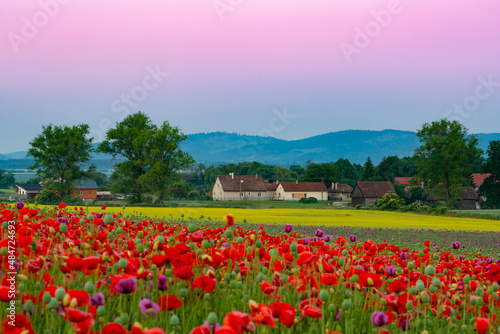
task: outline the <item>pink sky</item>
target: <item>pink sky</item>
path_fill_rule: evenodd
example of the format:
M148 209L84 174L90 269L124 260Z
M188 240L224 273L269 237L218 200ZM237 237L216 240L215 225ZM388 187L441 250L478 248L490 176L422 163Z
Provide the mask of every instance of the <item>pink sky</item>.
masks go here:
M14 34L21 37L25 18L31 22L42 10L42 4L53 3L57 0L7 0L0 13L0 70L2 74L0 99L5 103L2 112L12 113L22 107L25 115L36 115L41 110L27 110L33 106L18 101L29 98L47 115L54 115L54 119L44 117L50 122L67 121L68 106L74 105L75 122L85 121L96 126L114 99L141 82L147 66L159 66L171 75L140 107L156 121L169 120L187 133L222 130L255 134L267 122L269 112L276 106L296 107L297 113L324 120L321 126L299 122L276 137L295 138L350 128L393 128L414 130L422 123L441 118L443 110L473 92L478 76L492 74L500 80L499 63L500 2L493 0L439 0L400 1L398 14L391 14L391 22L372 38L370 44L346 61L340 43L354 44L355 28L363 29L374 20L372 12L386 11L392 1L315 0L309 1L243 0L220 18L213 3L229 3L229 0L160 0L144 1L128 0L114 1L66 0L53 17L15 51L10 40ZM482 115L496 115L500 90L481 106ZM463 120L475 132L493 132L493 126L481 123L478 117ZM229 130L223 118L229 114L241 113L242 125ZM373 113L373 107L395 123L375 123L363 113ZM182 114L198 115L203 122L196 124ZM343 117L344 112L354 113L359 118L355 122ZM334 117L335 127L327 123L333 111L340 112ZM249 123L248 112L260 119ZM368 101L366 105L353 99L357 96ZM252 112L248 101L256 101ZM407 126L409 119L417 126Z

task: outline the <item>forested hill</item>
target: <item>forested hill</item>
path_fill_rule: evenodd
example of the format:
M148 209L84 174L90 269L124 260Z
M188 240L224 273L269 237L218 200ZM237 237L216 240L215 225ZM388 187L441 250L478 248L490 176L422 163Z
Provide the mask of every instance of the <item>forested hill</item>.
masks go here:
M349 130L329 133L298 140L288 141L278 139L218 132L214 133L203 133L190 135L187 141L181 146L194 157L197 162L224 162L257 161L265 163L283 165L298 164L303 165L309 158L314 162L333 162L341 158L346 158L355 163L363 164L369 155L374 163L379 163L385 156L396 155L400 157L413 155L414 151L419 145L415 132L394 130L373 131L357 130ZM486 151L490 140L500 140L500 133L493 134L479 134L481 148Z
M420 145L414 132L394 130L371 131L363 130L348 130L329 133L298 140L289 141L268 137L251 136L220 132L192 134L180 146L192 155L197 162L209 163L225 163L247 161L256 161L270 164L285 165L297 164L302 165L309 159L313 162L333 162L341 158L349 159L353 163L363 164L369 155L374 163L379 163L383 157L394 155L401 157L413 155L414 149ZM26 152L16 152L0 155L0 168L24 168L20 166L29 165L32 161L23 161L25 156ZM500 133L492 134L478 134L481 147L485 152L491 140L500 140ZM94 161L103 168L111 168L112 164L107 155L94 153Z

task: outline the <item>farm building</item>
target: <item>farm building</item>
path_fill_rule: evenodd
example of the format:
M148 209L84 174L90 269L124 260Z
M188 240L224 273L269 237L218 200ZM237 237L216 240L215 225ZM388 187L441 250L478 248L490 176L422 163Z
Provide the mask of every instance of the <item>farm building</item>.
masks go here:
M235 175L232 173L229 175L221 175L217 177L213 189L213 199L216 200L226 201L231 200L269 200L268 194L268 190L261 175Z
M328 200L333 201L345 201L349 199L353 190L353 188L347 184L343 184L336 182L332 184L331 188L328 189Z
M373 182L357 182L351 194L352 205L355 206L359 205L366 206L370 205L375 203L379 198L388 193L396 193L394 187L390 182L386 181L375 181Z
M476 192L478 192L480 186L484 183L485 179L492 175L490 174L492 173L473 173L471 176L473 183Z
M478 195L473 187L463 187L462 192L457 201L457 205L458 209L469 210L474 210L479 208L478 199ZM431 204L437 203L446 204L446 196L443 194L439 194L435 191L433 192L431 191L427 197L425 201Z
M37 195L41 193L43 187L39 184L16 184L17 190L16 188L15 193L20 196L18 196L18 199L29 198L33 198Z
M73 190L73 196L79 197L83 200L90 200L97 199L97 192L98 188L97 183L93 180L87 179L83 179L79 181L78 180L75 186L76 190Z
M319 201L323 201L328 199L328 192L327 188L323 182L281 182L276 189L276 196L271 199L280 200L299 200L302 198L315 198Z

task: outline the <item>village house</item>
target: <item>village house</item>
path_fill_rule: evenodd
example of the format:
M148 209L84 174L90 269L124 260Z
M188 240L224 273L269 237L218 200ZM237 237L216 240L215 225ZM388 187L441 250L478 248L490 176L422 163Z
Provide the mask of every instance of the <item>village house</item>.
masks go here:
M384 195L390 193L396 193L394 187L390 182L386 181L374 181L370 182L357 182L351 194L352 206L362 205L363 206L374 205L376 201Z
M473 183L474 188L477 193L479 191L479 187L484 183L485 179L492 175L490 174L492 173L473 173L471 176Z
M221 175L217 177L213 189L213 200L227 201L234 200L269 200L268 194L268 190L261 175L234 175L234 173L230 173L230 175Z
M75 186L75 190L73 190L73 196L79 197L80 199L85 200L90 200L97 199L97 192L98 188L97 184L94 180L88 179L84 179L77 181L77 182Z
M351 194L353 190L353 188L347 184L343 184L336 182L334 184L333 182L331 188L328 189L328 200L331 201L345 201L350 200Z
M320 201L326 201L328 198L328 190L323 182L297 182L280 182L276 189L276 196L272 199L279 200L292 200L290 201L299 200L302 198L314 198Z
M36 195L40 194L42 190L42 186L39 184L16 184L17 190L16 188L15 192L18 196L16 197L19 199L31 198L35 198Z
M473 187L463 187L461 190L461 194L458 199L456 204L458 209L465 210L474 210L479 209L478 199L478 195ZM442 204L446 204L446 196L443 194L439 194L435 191L433 192L431 191L427 197L426 202L430 204L438 203Z

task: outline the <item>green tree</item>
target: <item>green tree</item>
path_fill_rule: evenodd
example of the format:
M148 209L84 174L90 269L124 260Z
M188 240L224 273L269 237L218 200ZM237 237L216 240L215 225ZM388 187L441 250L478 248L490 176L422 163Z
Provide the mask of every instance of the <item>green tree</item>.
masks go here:
M369 181L373 180L376 175L375 172L375 168L370 157L371 156L369 156L363 167L361 178L362 181Z
M178 179L178 171L189 168L194 163L194 159L186 152L180 150L180 143L188 138L176 127L172 127L166 120L160 127L152 126L148 133L148 139L146 161L147 171L139 178L139 182L145 185L150 190L157 195L159 204L163 202L167 189L168 184Z
M487 152L488 156L485 163L483 168L485 173L491 173L491 176L485 179L484 183L480 186L479 191L479 195L485 198L484 206L490 208L500 208L500 140L490 142Z
M92 147L91 143L93 138L88 138L89 132L89 125L85 124L81 124L70 127L66 126L54 126L50 124L43 127L42 133L33 139L30 143L31 147L28 151L27 155L33 157L35 163L27 169L37 170L37 175L44 180L44 188L55 192L58 197L62 197L71 196L76 180L80 179L86 175L81 165L91 158Z
M98 152L111 154L113 158L121 157L126 160L116 164L112 179L116 180L112 188L114 192L132 193L136 201L141 203L143 192L152 190L158 197L158 202L163 200L169 183L177 178L177 173L180 169L187 168L194 162L191 156L180 149L179 144L188 137L176 127L171 127L167 121L159 127L153 124L148 116L140 112L128 116L106 133L106 139L98 146Z
M305 173L300 180L302 182L319 182L323 181L327 188L331 186L333 182L335 182L338 178L338 174L336 169L333 164L325 163L318 164L312 163L308 165Z
M97 152L111 154L114 160L118 157L125 159L125 161L115 164L115 170L112 175L112 180L116 180L112 187L112 191L122 193L133 194L136 201L141 203L144 190L143 185L139 182L139 178L147 172L147 149L149 138L149 130L154 126L148 116L143 113L139 112L128 116L115 127L107 131L105 140L98 146Z
M15 185L15 177L13 173L11 172L5 173L5 170L0 169L0 188L9 188Z
M448 206L453 206L460 195L462 187L471 185L471 181L470 176L473 170L473 164L482 154L482 150L478 148L478 138L474 135L468 135L467 130L460 122L443 119L442 120L423 125L422 129L417 131L417 135L422 145L415 150L415 156L418 173L418 177L427 182L430 190L446 197Z

